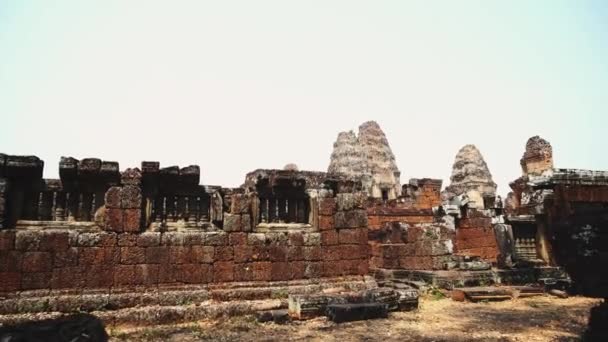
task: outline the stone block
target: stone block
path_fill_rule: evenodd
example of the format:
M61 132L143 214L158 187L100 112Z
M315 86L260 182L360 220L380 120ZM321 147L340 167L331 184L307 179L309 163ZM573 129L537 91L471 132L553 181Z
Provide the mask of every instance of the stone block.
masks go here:
M238 263L249 262L253 261L254 248L252 246L244 245L238 245L234 247L234 261Z
M120 182L120 178L119 163L112 161L102 161L100 168L100 176L107 182L113 184L117 184Z
M138 235L137 238L137 246L142 247L148 247L159 246L160 244L161 237L161 233L155 232L145 232L143 233Z
M52 273L50 272L36 272L32 273L23 273L21 281L21 288L24 290L47 289L50 288L50 284Z
M13 179L15 178L20 179L38 179L42 178L44 162L35 156L19 156L7 155L5 160L4 175L5 177Z
M191 165L180 169L179 174L180 181L182 184L189 185L198 185L200 181L200 167L197 165Z
M53 261L52 254L47 252L25 252L23 256L23 263L22 268L24 273L35 272L50 272L53 267Z
M96 158L86 158L82 159L78 165L78 175L81 177L92 177L98 175L101 168L101 160Z
M204 245L205 243L205 238L207 234L206 232L200 231L190 231L186 232L177 232L180 233L184 236L182 236L183 245L188 246Z
M169 264L169 246L155 246L153 247L146 247L145 251L146 264ZM211 249L214 247L210 247ZM194 251L193 255L195 255ZM193 249L194 250L194 246Z
M120 286L135 285L139 284L138 280L136 276L136 265L116 265L114 268L113 282L114 286Z
M67 250L69 247L69 232L59 232L54 231L46 233L41 239L40 242L39 251L48 251L57 252Z
M15 232L13 231L0 231L0 251L6 251L14 249L15 245Z
M106 209L117 209L121 208L122 204L122 189L124 188L117 186L113 186L108 189L105 194L105 205Z
M254 262L252 263L253 267L253 280L258 281L270 281L271 279L271 275L272 263L270 262Z
M334 216L328 216L320 215L319 218L319 230L323 231L324 230L331 230L335 229L335 223Z
M123 212L124 213L123 220L123 231L135 233L140 232L141 228L141 209L124 209Z
M0 292L11 292L18 291L21 287L21 272L0 272Z
M230 261L234 260L234 252L233 247L227 246L217 246L219 247L215 247L215 253L214 260L219 261Z
M305 278L310 279L320 278L321 277L323 273L323 269L322 264L321 262L307 262L305 266L304 275Z
M104 263L105 257L103 248L99 247L83 247L78 249L78 265L81 266L100 265Z
M292 231L288 233L288 235L289 245L294 246L301 246L304 244L304 240L303 233L298 231Z
M216 283L227 282L234 281L234 263L231 261L216 261L213 265L213 281Z
M336 200L333 198L323 198L319 200L319 215L328 216L332 216L335 214L336 210Z
M248 197L243 194L233 194L231 198L231 206L230 213L233 214L248 214L249 210L250 204L248 200Z
M54 267L63 267L76 266L78 263L78 248L71 247L67 249L68 250L53 253L54 257L53 263Z
M272 262L271 267L271 280L274 281L278 281L289 280L289 263L287 262Z
M261 245L265 245L266 237L266 235L262 233L252 233L247 236L248 242L247 240L248 245L257 246Z
M230 233L228 237L228 241L229 245L234 246L245 246L247 243L247 234L243 232L237 232L233 233Z
M299 261L304 260L304 247L302 246L289 246L287 252L287 260L290 261Z
M321 244L324 246L335 245L339 244L339 233L335 230L326 230L328 231L323 231L319 234L321 234Z
M158 174L159 172L160 167L160 163L156 161L142 161L141 165L142 175Z
M367 214L365 210L354 210L350 211L337 212L334 217L335 221L335 228L352 228L367 227Z
M232 214L224 213L223 230L226 232L237 232L241 231L241 215L239 214Z
M321 244L321 234L319 233L304 233L303 235L304 241L304 245L307 246L317 246Z
M364 209L365 199L364 197L357 193L341 193L336 195L336 205L337 211L350 211L356 209Z
M106 218L105 221L105 225L104 229L110 231L119 232L123 232L124 222L124 213L122 209L112 208L107 208L105 211Z
M206 268L210 267L209 265L201 264L182 264L177 266L177 271L175 275L176 281L188 284L199 284L204 283L205 275Z
M322 251L322 247L318 246L306 246L308 247L304 247L304 260L309 261L318 261L322 260L323 255Z
M121 247L133 246L137 246L138 235L129 233L122 233L124 234L119 234L117 237L117 245Z
M123 264L142 264L146 262L145 248L141 247L121 247L120 250L121 255L120 262Z
M22 251L35 251L39 250L42 234L36 231L17 231L15 237L15 249Z
M220 246L227 245L228 243L228 234L224 232L210 232L206 234L205 235L204 243L205 245L216 246Z
M241 216L241 230L245 232L251 232L252 230L252 223L251 218L249 214L244 214L242 215Z
M293 261L288 263L288 276L289 280L305 279L306 266L306 263L302 261Z
M122 189L120 194L121 198L121 208L126 209L140 209L142 206L142 198L141 187L134 185L125 185Z
M288 247L286 246L278 246L270 245L272 246L268 246L269 257L270 261L277 262L282 262L287 261L287 251Z
M235 264L235 281L252 281L253 279L253 265L250 263L238 263L240 264Z
M340 229L339 232L339 243L342 244L359 244L361 240L360 237L360 229Z
M380 303L355 303L353 304L331 304L327 305L327 315L330 321L337 323L382 318L387 318L388 314L387 305Z
M140 170L137 168L129 168L127 169L121 173L121 183L124 185L132 185L139 186L141 183L142 174Z
M188 246L169 246L169 262L173 264L184 264L191 263L192 257L191 259L192 253L192 247Z
M185 234L182 232L168 232L161 234L161 245L172 246L181 246L185 245Z
M107 288L113 286L114 276L114 270L112 266L112 268L96 265L88 267L84 269L84 286L87 288Z
M84 280L85 278L85 267L68 267L66 268L57 268L52 270L50 283L51 289L79 288L82 288L85 284Z

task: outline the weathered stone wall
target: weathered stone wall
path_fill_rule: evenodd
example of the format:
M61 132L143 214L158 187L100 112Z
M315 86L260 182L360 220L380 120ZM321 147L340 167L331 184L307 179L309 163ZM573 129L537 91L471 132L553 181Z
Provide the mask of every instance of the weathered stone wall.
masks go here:
M370 266L373 268L396 269L419 270L439 270L444 269L453 252L453 246L454 230L447 225L438 222L431 224L423 224L411 225L400 223L394 223L387 235L382 237L378 240L374 240L370 241Z
M33 158L12 158L24 162L16 166L23 172L13 173L14 184L9 199L19 205L19 212L10 216L15 221L0 231L0 294L35 290L50 291L115 291L165 287L175 287L249 281L268 282L368 274L367 218L359 182L322 173L274 170L260 170L249 175L244 186L236 189L226 189L199 185L199 166L160 168L158 162L142 162L142 171L136 168L119 173L117 164L111 164L112 180L100 176L104 164L100 160L64 158L60 167L61 180L57 180L51 198L48 217L38 209L47 188L29 187L20 180L27 175L30 159L37 171L41 171L41 163ZM297 204L306 204L298 210L306 214L304 222L281 222L260 224L260 201L255 189L258 182L289 187L296 181L295 191L301 191ZM287 207L289 193L281 193L276 200L284 206L275 209L285 215L293 213L295 200ZM86 201L86 185L91 182L99 183L102 194ZM41 172L33 175L40 181ZM7 169L2 165L2 176Z
M499 251L492 223L491 217L485 216L482 212L469 209L467 216L457 220L456 226L455 245L455 254L459 255L478 256L485 261L496 263Z
M0 292L11 292L29 290L68 290L99 289L106 291L118 288L140 286L147 287L174 286L242 281L265 281L303 279L361 274L367 274L367 222L364 209L358 204L351 207L336 204L336 198L324 198L319 211L323 213L318 232L314 229L259 233L250 232L250 225L243 225L243 218L247 214L230 214L228 221L229 231L127 232L103 231L99 230L79 231L74 229L52 230L0 230ZM114 230L121 230L119 226L113 225ZM347 196L338 194L338 199Z

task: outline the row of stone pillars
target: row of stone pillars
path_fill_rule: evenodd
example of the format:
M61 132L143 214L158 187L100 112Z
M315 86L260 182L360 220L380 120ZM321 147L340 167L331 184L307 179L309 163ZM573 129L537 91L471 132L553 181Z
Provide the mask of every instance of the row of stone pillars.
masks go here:
M158 223L163 223L183 221L189 223L209 222L210 208L208 197L202 196L177 196L172 195L168 196L159 196L154 200L152 202L152 221Z
M309 204L307 199L268 198L260 198L260 217L261 223L308 223L308 210Z

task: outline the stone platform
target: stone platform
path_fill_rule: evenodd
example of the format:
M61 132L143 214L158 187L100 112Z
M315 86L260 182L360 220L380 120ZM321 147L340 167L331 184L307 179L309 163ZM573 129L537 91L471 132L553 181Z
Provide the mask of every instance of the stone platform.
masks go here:
M376 283L370 276L347 276L309 280L262 282L239 282L199 286L183 286L156 288L133 287L103 291L88 290L80 293L69 291L25 291L6 297L0 298L0 325L18 323L38 319L56 318L74 312L88 312L98 317L107 324L136 324L141 325L191 321L200 319L252 314L258 311L287 308L287 297L291 294L312 294L327 291L358 291L377 287Z

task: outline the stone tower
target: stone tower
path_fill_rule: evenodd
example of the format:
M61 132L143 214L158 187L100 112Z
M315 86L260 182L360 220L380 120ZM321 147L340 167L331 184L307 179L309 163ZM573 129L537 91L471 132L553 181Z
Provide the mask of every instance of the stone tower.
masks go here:
M451 183L446 189L446 192L456 195L466 194L470 200L474 200L479 207L484 207L484 197L493 201L496 195L497 184L492 180L492 176L484 159L479 150L473 145L466 145L460 149L455 158L450 179Z
M368 121L359 126L359 132L358 136L352 131L339 133L331 157L328 172L333 173L340 173L361 179L364 190L372 197L376 198L393 199L401 194L400 177L400 172L396 164L394 156L384 133L378 124L373 121Z
M549 173L553 170L553 166L552 147L548 141L538 136L534 136L529 139L526 144L526 150L520 161L522 169L523 176L540 176Z

